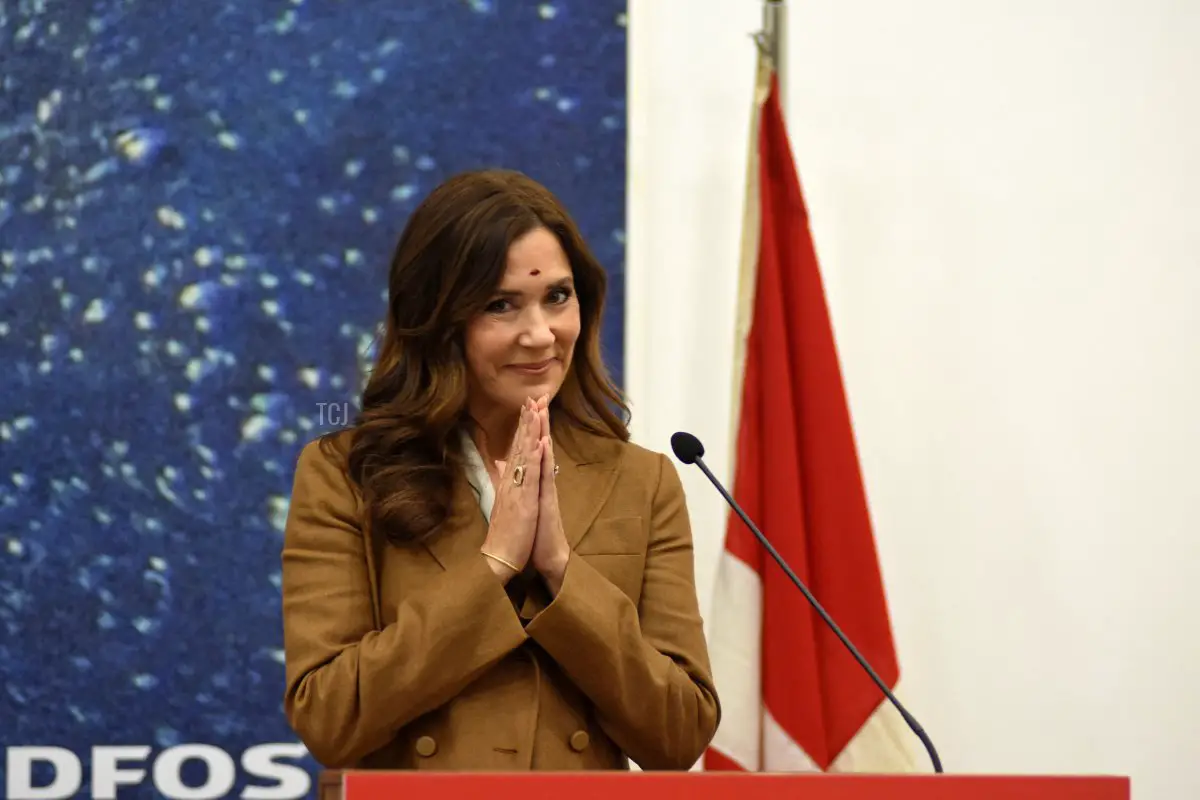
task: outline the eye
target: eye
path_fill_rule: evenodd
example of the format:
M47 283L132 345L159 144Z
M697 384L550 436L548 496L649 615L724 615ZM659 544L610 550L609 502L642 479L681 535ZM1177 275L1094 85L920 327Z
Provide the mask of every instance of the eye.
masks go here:
M553 304L562 304L567 302L573 295L573 290L569 287L556 287L549 292L548 299Z
M485 313L496 314L503 313L511 309L511 303L506 299L498 299L489 303L485 308Z

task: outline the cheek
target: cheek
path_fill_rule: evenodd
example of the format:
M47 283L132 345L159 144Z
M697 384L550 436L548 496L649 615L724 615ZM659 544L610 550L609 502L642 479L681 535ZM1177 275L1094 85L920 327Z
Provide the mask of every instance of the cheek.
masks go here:
M487 326L481 324L468 327L464 334L464 355L469 371L477 381L486 381L495 371L494 366L496 346L496 337L494 331L489 330Z
M556 331L556 336L560 343L572 348L579 337L581 329L581 321L578 306L576 306L568 312L570 313L565 313L561 319Z

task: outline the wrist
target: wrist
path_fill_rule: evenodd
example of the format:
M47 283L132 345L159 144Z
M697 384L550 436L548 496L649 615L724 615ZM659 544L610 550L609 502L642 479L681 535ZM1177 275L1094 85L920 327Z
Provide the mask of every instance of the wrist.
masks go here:
M551 556L539 571L544 579L551 594L556 596L561 588L570 556L570 548L564 548Z
M521 569L519 565L506 557L489 551L485 547L480 551L485 560L494 573L504 584L520 573Z

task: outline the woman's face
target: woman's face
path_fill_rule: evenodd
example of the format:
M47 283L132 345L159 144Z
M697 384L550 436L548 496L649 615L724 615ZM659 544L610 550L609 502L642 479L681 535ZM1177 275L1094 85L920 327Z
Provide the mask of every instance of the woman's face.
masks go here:
M580 309L575 292L571 265L555 234L539 227L515 241L508 251L505 273L486 309L468 324L465 333L465 353L469 376L468 405L474 418L482 420L500 413L515 413L527 398L554 397L568 373L581 326Z

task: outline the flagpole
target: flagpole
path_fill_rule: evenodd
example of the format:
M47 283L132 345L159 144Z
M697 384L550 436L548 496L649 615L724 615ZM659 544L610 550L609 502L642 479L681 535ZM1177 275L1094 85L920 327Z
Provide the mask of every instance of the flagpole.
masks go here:
M785 4L782 0L764 0L762 28L750 35L758 54L755 65L750 134L748 141L747 165L738 276L737 302L734 329L733 372L729 441L733 453L737 452L742 399L742 382L747 344L752 321L760 238L759 177L759 135L762 107L769 97L770 79L774 73L779 82L779 106L784 111L782 69L778 67L783 58L783 46Z
M757 38L760 51L767 57L779 83L781 107L783 98L786 94L784 90L785 63L786 15L787 10L784 0L764 0L763 11L763 28Z

